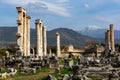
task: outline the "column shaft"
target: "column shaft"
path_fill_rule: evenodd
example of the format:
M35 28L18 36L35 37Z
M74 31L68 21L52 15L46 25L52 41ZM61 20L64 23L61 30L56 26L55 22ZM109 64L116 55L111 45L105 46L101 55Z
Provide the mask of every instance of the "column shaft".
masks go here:
M42 28L42 22L41 20L39 25L40 29L40 52L39 56L41 56L42 58L43 54L43 41Z
M23 53L25 57L27 55L26 51L27 53L26 49L26 45L27 41L26 43L27 38L26 40L27 33L26 20L26 14L24 12L23 21Z
M60 43L60 35L57 31L56 35L57 45L57 57L60 57L61 56Z
M27 49L26 47L27 51L27 56L30 56L30 16L27 16L27 33L26 38L27 36L27 40L26 43L27 41L26 45Z
M111 51L115 51L115 47L114 36L114 29L113 24L110 24L110 37L111 47Z
M36 27L37 37L37 56L40 56L42 59L43 55L43 49L42 42L43 44L42 37L42 21L38 19L34 22L36 23Z
M44 37L43 35L44 42L43 46L44 44L44 49L43 47L44 51L43 49L44 53L44 56L47 56L47 40L46 31L46 27L44 25L43 31Z

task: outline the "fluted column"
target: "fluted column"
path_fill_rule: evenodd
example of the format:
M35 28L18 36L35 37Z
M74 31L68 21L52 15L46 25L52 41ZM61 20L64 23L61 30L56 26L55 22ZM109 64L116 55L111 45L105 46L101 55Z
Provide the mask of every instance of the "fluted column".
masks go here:
M24 13L23 18L23 53L25 57L27 55L27 51L26 49L27 47L26 48L27 44L26 46L27 40L27 36L26 38L27 34L27 30L26 21L26 13Z
M115 51L115 47L114 34L114 29L113 24L110 24L110 38L111 46L111 50L112 52Z
M105 44L106 56L108 56L108 54L111 49L110 36L110 30L107 30L105 33Z
M18 12L18 18L17 22L18 26L18 30L16 36L17 34L17 43L21 52L23 53L23 56L29 56L30 54L30 16L28 16L26 10L24 8L20 7L16 7L16 8Z
M36 50L37 53L37 57L39 53L40 55L40 31L39 26L40 20L39 19L35 21L36 28L37 40L37 52Z
M43 49L42 44L42 21L39 19L38 18L35 22L36 26L37 38L37 56L41 57L42 59L43 55L43 51L42 47Z
M30 56L30 18L31 20L30 16L27 16L27 36L26 34L27 40L27 44L26 42L27 50L27 56Z
M107 39L107 30L105 33L105 52L107 56L108 54L108 45L107 42L108 44Z
M107 41L108 49L111 50L111 46L110 37L110 30L107 30Z
M44 42L43 40L44 44L43 43L44 49L43 47L44 51L43 49L44 52L44 56L47 56L47 41L46 30L46 26L44 26L43 29L43 34L44 34L43 38Z
M60 35L57 31L56 35L57 45L56 44L57 48L57 57L60 57L61 55L60 42Z
M42 20L40 20L40 25L39 23L40 31L40 52L39 57L40 55L42 59L43 56L43 39L42 30L43 32L42 27Z
M17 45L18 45L21 52L24 52L24 47L23 49L24 45L24 26L25 22L24 24L25 19L24 18L24 14L26 14L26 10L24 8L20 7L16 7L16 8L18 12L18 17L17 22L18 26L18 30L16 36L17 34ZM23 53L23 55L24 55L24 54Z

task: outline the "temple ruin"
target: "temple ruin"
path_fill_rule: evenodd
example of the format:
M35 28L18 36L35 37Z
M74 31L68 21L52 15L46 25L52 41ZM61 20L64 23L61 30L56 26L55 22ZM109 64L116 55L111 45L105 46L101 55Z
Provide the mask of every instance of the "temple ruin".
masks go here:
M49 50L49 56L47 53L47 37L46 26L42 26L42 20L38 19L35 20L36 36L36 51L34 51L34 47L31 46L30 45L30 19L32 19L28 15L25 9L21 7L17 7L18 15L17 23L18 27L17 36L17 45L18 45L16 49L17 52L22 53L22 55L12 55L7 51L5 53L6 55L0 61L0 67L2 64L3 68L5 68L9 69L10 67L10 72L0 73L0 80L2 76L3 77L7 76L12 76L11 79L13 79L16 73L18 78L19 74L25 75L23 74L33 75L31 74L32 72L35 76L36 79L37 72L40 72L40 74L37 74L39 75L43 74L44 70L48 77L44 76L42 76L47 78L45 80L92 80L94 76L97 77L101 77L98 80L108 80L120 80L120 52L115 51L114 31L114 29L113 24L110 24L109 29L106 30L105 35L105 46L97 44L89 44L83 47L75 47L72 45L65 46L63 47L62 45L62 49L61 51L60 34L59 32L56 32L56 36L55 34L56 40L56 51L55 53L52 53L52 48L48 48ZM59 75L57 79L57 76L55 79L54 75ZM0 69L1 72L2 70L2 68L0 68ZM20 80L21 78L23 76L20 76ZM38 79L43 80L39 78L39 76L38 77ZM43 71L39 71L42 70L43 68ZM48 70L48 71L45 70L49 69ZM16 71L18 70L19 72Z
M17 21L18 27L18 31L16 35L17 35L17 44L20 50L23 54L21 55L25 56L29 56L30 54L30 15L29 17L25 9L21 7L16 7L16 8L18 12L18 17Z
M111 52L114 53L115 51L115 47L114 34L114 29L113 24L110 24L109 29L110 30L106 30L105 35L105 49L106 55L109 55L107 54Z
M114 29L113 24L110 24L110 37L111 47L111 51L114 52L115 51L115 47L114 34Z

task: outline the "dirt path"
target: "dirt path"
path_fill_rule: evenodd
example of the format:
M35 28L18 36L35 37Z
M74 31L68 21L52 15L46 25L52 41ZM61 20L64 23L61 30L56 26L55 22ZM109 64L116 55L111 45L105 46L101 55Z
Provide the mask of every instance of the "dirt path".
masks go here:
M54 73L54 71L52 70L49 72L41 72L34 75L28 75L18 76L17 78L17 76L13 78L9 79L10 80L35 80L41 77L44 77L49 75L50 74Z

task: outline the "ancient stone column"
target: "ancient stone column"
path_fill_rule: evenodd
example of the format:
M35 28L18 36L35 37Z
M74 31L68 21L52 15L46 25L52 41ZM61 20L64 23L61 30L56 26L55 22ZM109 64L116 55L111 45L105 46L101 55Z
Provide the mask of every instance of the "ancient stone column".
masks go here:
M26 34L27 40L27 44L26 42L27 50L27 56L30 56L30 21L31 17L29 16L27 16L27 36Z
M27 34L27 29L26 20L27 14L25 12L23 15L23 52L24 56L27 56L27 49L26 51L27 46L26 48L27 44L26 46L27 40L27 36L26 38Z
M110 37L110 30L107 30L107 46L108 50L111 50L111 46Z
M40 31L39 26L40 20L39 19L35 21L36 28L37 40L37 51L36 51L38 56L39 53L40 55Z
M41 57L41 59L43 55L42 42L42 21L39 19L38 18L35 22L36 26L37 38L37 56Z
M57 48L57 57L60 57L61 55L60 42L60 35L57 31L56 35L57 45L56 44Z
M18 17L17 22L18 26L18 30L16 34L17 36L17 44L19 47L23 47L23 9L20 7L16 7L16 8L18 12ZM19 51L24 51L22 49Z
M44 56L47 56L47 41L46 30L46 26L44 26L43 29L43 33L44 37L43 35L44 42L43 40L44 44L43 43L44 49L43 47L44 51L43 49L44 52Z
M107 30L105 33L105 51L107 57L110 49L111 49L110 42L110 30Z
M111 50L112 52L115 51L115 47L114 36L114 29L113 24L110 24L110 38L111 46Z
M107 30L105 33L105 53L107 57L108 53L108 47L107 42L108 44L107 39Z
M25 25L24 21L25 19L24 18L24 14L26 14L26 10L24 8L20 7L16 7L16 8L18 12L18 17L17 22L18 26L18 30L16 36L17 34L17 45L18 45L21 52L24 52L23 45L24 47L24 36L23 38L24 34L24 23Z
M30 52L30 18L27 14L26 10L24 8L20 7L16 7L16 8L18 12L18 18L17 22L18 26L17 39L17 43L21 52L23 53L23 56L29 56Z
M39 23L40 31L40 53L39 55L42 59L43 55L43 37L42 32L43 34L42 24L42 20L40 20L40 25Z

